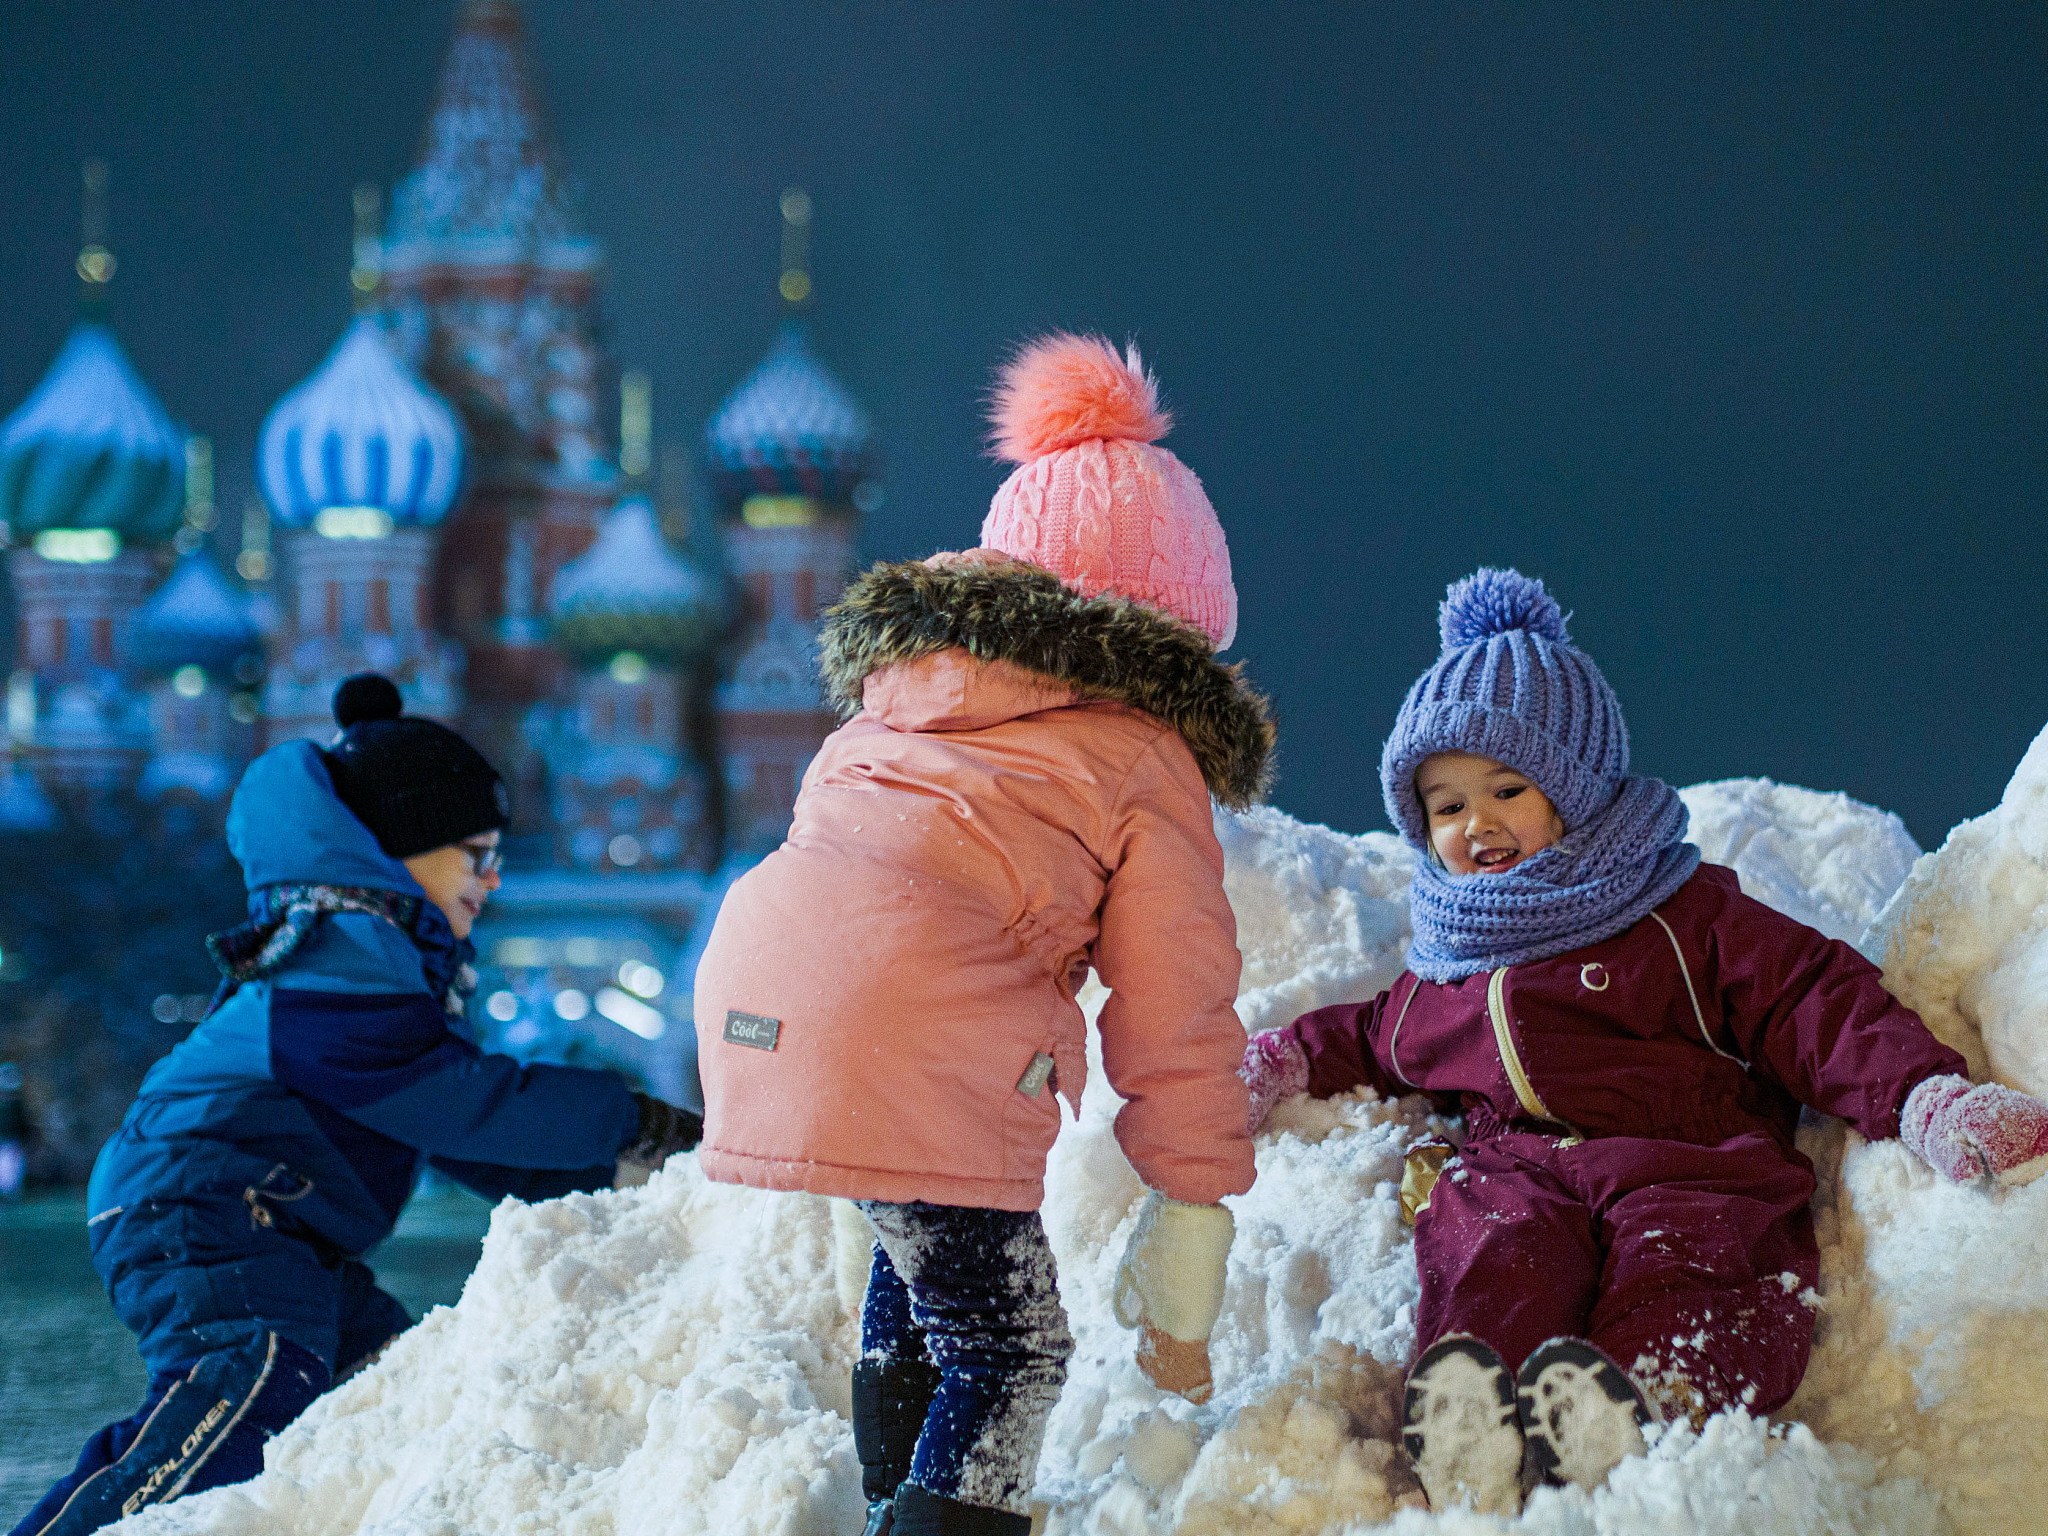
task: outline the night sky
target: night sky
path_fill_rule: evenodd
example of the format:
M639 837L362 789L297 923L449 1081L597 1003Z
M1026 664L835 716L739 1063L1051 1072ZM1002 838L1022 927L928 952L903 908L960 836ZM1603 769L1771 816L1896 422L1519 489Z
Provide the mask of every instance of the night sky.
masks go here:
M652 372L659 439L686 441L772 340L781 187L812 191L818 349L876 417L889 500L865 525L864 555L896 558L970 544L1001 469L981 455L980 395L1008 343L1051 325L1136 335L1181 422L1168 443L1203 477L1229 535L1244 615L1236 651L1280 707L1283 808L1354 831L1382 825L1376 753L1405 686L1435 652L1434 608L1446 581L1484 562L1546 577L1627 707L1638 769L1678 782L1754 774L1847 792L1900 812L1923 845L1990 805L2048 711L2043 348L2048 241L2048 17L2039 6L1625 7L711 4L532 0L528 43L563 154L608 257L606 339L619 364ZM453 3L33 3L0 13L0 414L34 385L71 322L79 160L111 162L115 328L176 419L215 438L223 509L233 522L263 412L322 359L345 323L351 186L396 181L417 153Z

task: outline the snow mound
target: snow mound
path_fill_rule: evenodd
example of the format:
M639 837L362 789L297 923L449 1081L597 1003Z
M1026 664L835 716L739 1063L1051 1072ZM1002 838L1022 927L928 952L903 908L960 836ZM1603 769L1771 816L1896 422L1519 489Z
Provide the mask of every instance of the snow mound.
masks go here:
M1200 1408L1150 1388L1109 1308L1110 1281L1141 1190L1110 1134L1116 1102L1100 1073L1052 1152L1045 1212L1079 1349L1049 1428L1036 1493L1052 1536L1332 1536L1364 1530L1564 1536L1823 1532L1995 1536L2030 1528L2048 1457L2048 1182L2004 1196L1943 1186L1894 1142L1865 1146L1835 1123L1805 1133L1821 1172L1822 1306L1814 1365L1786 1424L1723 1414L1698 1435L1677 1428L1593 1494L1544 1489L1517 1522L1423 1509L1396 1442L1400 1370L1412 1347L1417 1273L1396 1198L1403 1150L1433 1123L1422 1100L1298 1099L1281 1106L1258 1146L1259 1182L1243 1199L1214 1355L1217 1396ZM857 1475L844 1413L856 1332L833 1288L833 1229L826 1201L711 1185L683 1158L641 1188L496 1211L482 1260L457 1308L438 1310L271 1444L262 1478L144 1513L122 1530L231 1536L445 1536L528 1531L590 1536L844 1533L859 1529ZM1240 1009L1250 1029L1383 987L1400 968L1411 855L1383 833L1354 839L1265 810L1218 819L1247 967ZM2048 962L2019 873L2042 881L2048 805L2020 780L2048 775L2048 750L2036 745L2004 805L1922 862L1873 933L1898 949L1891 980L1904 996L1973 997L1966 1030L2007 971ZM1840 934L1880 907L1914 851L1896 820L1849 800L1755 780L1686 790L1707 852L1733 861L1754 895ZM2000 869L2003 895L1972 888Z
M1955 827L1938 851L1921 857L1864 939L1863 950L1885 969L1888 984L1943 1040L1968 1058L1974 1076L1991 1076L2037 1096L2048 1096L2048 729L2031 743L1995 810Z
M1690 813L1689 836L1707 861L1735 869L1744 893L1836 939L1855 944L1922 853L1900 819L1838 793L1824 793L1762 779L1735 779L1694 785L1679 792Z

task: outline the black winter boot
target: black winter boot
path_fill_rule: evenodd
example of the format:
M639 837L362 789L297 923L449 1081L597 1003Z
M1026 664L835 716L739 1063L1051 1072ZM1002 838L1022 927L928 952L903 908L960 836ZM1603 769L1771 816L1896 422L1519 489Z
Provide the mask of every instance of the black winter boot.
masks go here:
M893 1536L1028 1536L1031 1523L1028 1516L972 1505L931 1493L915 1484L904 1483L895 1496Z
M890 1359L858 1361L852 1371L853 1428L857 1455L862 1467L862 1490L870 1505L868 1523L862 1536L891 1536L891 1502L910 1473L916 1445L940 1381L939 1367L927 1360Z

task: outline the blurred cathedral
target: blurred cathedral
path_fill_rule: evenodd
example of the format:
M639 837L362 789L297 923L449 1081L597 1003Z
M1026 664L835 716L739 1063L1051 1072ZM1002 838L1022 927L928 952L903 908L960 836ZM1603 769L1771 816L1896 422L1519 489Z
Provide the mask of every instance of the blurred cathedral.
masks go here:
M412 711L454 723L501 767L515 792L507 880L478 939L485 970L478 1025L494 1043L532 1054L621 1060L659 1089L675 1089L689 943L731 872L781 841L803 769L832 723L811 664L817 618L852 575L858 515L880 501L867 416L818 360L807 335L809 198L784 193L781 333L706 425L700 465L713 516L691 522L687 457L654 454L647 376L616 373L597 339L601 253L582 225L535 93L513 0L464 0L416 166L395 188L385 220L374 188L357 190L353 320L319 368L277 402L260 428L254 501L236 529L218 528L209 444L177 428L114 338L106 299L117 267L105 233L105 168L87 166L78 321L44 379L0 428L0 514L18 632L0 763L0 831L31 834L112 799L215 837L241 766L268 743L332 734L328 698L342 676L370 668L392 676ZM215 558L240 533L232 573Z

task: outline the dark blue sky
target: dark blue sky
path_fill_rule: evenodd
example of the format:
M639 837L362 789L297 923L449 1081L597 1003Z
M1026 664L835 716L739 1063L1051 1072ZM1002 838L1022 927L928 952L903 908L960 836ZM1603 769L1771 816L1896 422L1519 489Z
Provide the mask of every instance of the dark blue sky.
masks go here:
M896 557L971 542L999 469L980 456L979 393L1006 343L1052 324L1137 334L1183 423L1169 442L1205 480L1230 536L1244 613L1238 648L1283 714L1282 806L1354 831L1380 825L1376 750L1404 687L1435 652L1434 605L1445 581L1480 563L1513 563L1548 578L1626 704L1639 768L1680 782L1751 773L1849 792L1899 811L1924 844L1991 804L2048 710L2044 256L2048 249L2048 14L2034 6L1628 7L722 4L533 0L529 43L564 154L611 260L605 310L617 359L654 373L659 433L685 438L767 346L775 320L776 191L801 182L815 195L819 347L878 418L890 500L867 524L865 554ZM365 178L390 186L416 153L452 4L113 4L39 0L0 15L1 413L44 369L70 319L79 158L112 162L117 329L176 418L215 438L230 510L264 409L323 356L344 323L349 188Z

